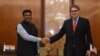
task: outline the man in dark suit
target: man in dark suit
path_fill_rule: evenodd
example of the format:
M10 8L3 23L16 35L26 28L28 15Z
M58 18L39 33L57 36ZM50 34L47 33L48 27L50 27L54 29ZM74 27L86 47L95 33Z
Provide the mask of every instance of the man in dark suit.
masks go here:
M90 26L88 19L86 19L82 17L79 16L80 10L79 6L77 5L72 5L70 9L71 14L71 18L67 20L65 20L63 25L59 32L55 35L50 38L51 39L46 39L45 37L44 41L44 45L45 43L46 45L47 41L50 41L50 43L53 43L63 37L64 34L66 34L66 39L64 47L64 56L86 56L86 54L90 55L90 44L94 45L93 44L91 35Z

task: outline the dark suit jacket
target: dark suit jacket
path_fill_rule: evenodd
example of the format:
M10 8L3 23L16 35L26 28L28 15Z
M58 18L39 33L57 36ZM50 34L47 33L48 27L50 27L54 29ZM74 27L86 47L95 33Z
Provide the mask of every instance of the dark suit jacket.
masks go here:
M66 39L64 47L64 56L71 56L71 53L73 44L75 44L75 49L77 56L85 56L86 52L86 50L89 50L90 44L91 43L92 45L92 39L91 34L89 21L87 19L80 17L79 18L77 25L75 33L73 30L73 26L72 22L73 22L72 18L65 21L63 25L58 34L57 34L50 38L50 43L52 43L58 40L65 34L66 34Z

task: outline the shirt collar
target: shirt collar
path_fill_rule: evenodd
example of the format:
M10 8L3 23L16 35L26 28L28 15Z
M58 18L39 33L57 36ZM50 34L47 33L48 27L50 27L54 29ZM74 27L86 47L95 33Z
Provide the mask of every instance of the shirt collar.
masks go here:
M78 21L79 20L79 16L77 16L76 21ZM72 18L73 20L75 19L73 18Z

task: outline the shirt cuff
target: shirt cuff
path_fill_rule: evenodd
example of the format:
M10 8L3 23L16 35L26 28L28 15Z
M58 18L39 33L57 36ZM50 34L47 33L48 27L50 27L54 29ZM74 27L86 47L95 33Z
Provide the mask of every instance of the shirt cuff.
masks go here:
M39 37L38 40L39 41L41 41L43 39Z

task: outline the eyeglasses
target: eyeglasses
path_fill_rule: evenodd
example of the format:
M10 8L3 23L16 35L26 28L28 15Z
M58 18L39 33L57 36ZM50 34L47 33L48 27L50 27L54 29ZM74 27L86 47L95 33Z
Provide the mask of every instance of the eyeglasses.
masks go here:
M73 10L70 12L76 12L80 10L78 10Z

